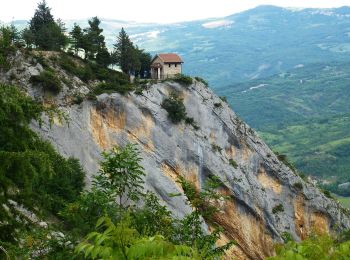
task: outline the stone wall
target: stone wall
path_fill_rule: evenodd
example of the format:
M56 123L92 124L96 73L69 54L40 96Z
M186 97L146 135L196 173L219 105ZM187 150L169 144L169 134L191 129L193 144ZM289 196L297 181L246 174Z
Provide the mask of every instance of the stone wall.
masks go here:
M166 78L170 78L177 74L183 73L182 72L182 65L180 64L164 64L163 67L163 77Z

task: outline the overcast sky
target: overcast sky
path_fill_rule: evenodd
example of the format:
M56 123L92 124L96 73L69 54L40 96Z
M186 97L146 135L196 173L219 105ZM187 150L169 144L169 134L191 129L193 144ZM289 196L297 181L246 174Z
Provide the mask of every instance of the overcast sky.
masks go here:
M308 7L327 8L345 6L350 6L350 0L171 0L173 1L165 0L47 0L48 5L52 8L52 12L55 18L68 19L83 19L95 16L121 20L143 22L152 22L165 23L194 20L212 17L220 17L228 15L252 8L259 5L264 5L268 4L287 7ZM5 21L28 19L32 16L39 0L6 0L6 4L2 4L0 10L0 20Z

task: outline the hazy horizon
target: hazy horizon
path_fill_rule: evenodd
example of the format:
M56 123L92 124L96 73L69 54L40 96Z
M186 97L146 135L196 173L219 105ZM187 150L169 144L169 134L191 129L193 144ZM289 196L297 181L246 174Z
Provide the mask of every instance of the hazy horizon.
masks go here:
M121 3L117 4L111 0L100 0L98 5L91 2L85 2L81 0L70 1L66 0L57 1L51 0L46 0L47 3L56 19L60 18L64 20L75 20L86 19L95 16L105 19L117 20L142 23L173 23L211 18L222 17L248 10L261 5L272 5L281 7L300 8L335 8L345 6L350 6L350 0L335 0L330 3L329 1L319 1L311 0L307 2L299 0L248 0L243 2L237 2L230 0L219 0L207 2L202 2L198 5L195 1L182 0L178 0L176 5L172 5L170 12L164 0L153 0L151 6L148 2L140 0L130 0L125 3ZM29 20L32 16L37 6L38 0L13 0L4 7L0 9L0 21L7 22L18 20ZM17 8L21 5L21 9ZM77 14L76 10L80 10Z

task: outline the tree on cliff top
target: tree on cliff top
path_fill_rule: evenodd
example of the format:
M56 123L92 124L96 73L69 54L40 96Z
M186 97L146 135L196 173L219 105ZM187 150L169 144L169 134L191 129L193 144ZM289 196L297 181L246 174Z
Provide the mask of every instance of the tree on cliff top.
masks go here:
M64 34L64 29L61 22L59 25L54 19L53 15L51 13L51 9L47 5L45 0L39 3L37 8L32 18L29 23L29 31L32 32L34 45L43 50L59 50L64 47L67 43L67 38Z

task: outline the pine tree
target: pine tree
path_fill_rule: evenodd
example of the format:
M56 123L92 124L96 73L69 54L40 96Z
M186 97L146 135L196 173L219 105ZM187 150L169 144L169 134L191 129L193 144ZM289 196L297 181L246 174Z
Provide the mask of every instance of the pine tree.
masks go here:
M83 49L84 45L83 40L84 35L82 30L80 26L75 23L72 30L69 34L70 34L70 38L71 48L75 51L73 52L77 55L79 51L79 49Z
M39 33L43 26L45 26L52 23L55 23L53 16L51 13L51 9L46 5L46 1L44 0L43 1L39 3L37 9L36 9L33 17L29 23L30 27L28 28L35 34Z
M21 37L25 43L27 49L28 47L30 50L33 46L35 41L35 37L33 33L29 28L26 28L21 31Z
M131 57L135 55L133 52L134 47L127 34L124 29L125 28L122 28L118 36L116 44L112 45L114 46L114 62L118 65L120 66L121 70L125 73L129 74L131 71Z
M55 22L53 15L51 13L51 9L47 5L45 0L39 3L37 8L32 19L30 20L29 25L29 29L33 35L33 39L34 45L43 50L59 50L67 44L67 39L64 33L65 28L62 26L62 22ZM26 35L29 36L29 34Z
M96 63L104 67L108 67L112 62L111 60L111 56L107 48L105 47L99 49L96 55Z
M136 48L137 52L138 52L138 56L140 63L140 68L138 72L137 72L135 76L139 76L141 78L148 78L150 74L151 58L152 60L151 54L146 52L145 53L143 49L140 49Z
M92 19L88 21L89 25L89 27L84 30L86 33L86 40L89 42L88 51L87 55L89 59L95 59L98 52L105 48L105 39L103 35L102 36L103 29L99 27L101 22L97 17L93 17Z

